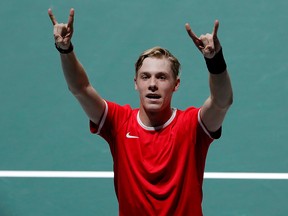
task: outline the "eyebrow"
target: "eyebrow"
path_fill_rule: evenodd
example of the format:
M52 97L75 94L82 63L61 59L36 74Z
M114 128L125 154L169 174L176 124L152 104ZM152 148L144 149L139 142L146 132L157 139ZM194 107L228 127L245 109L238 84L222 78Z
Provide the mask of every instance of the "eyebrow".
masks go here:
M157 75L161 74L162 75L169 75L169 73L168 72L160 71L158 72L152 73L154 74ZM140 74L152 74L151 72L145 71L141 71L143 72L137 72Z

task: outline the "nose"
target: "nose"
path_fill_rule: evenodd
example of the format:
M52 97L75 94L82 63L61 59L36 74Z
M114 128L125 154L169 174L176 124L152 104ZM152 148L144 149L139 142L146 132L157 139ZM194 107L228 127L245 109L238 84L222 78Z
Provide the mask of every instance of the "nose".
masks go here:
M157 82L155 78L151 78L150 81L148 89L153 92L155 92L157 89L158 91Z

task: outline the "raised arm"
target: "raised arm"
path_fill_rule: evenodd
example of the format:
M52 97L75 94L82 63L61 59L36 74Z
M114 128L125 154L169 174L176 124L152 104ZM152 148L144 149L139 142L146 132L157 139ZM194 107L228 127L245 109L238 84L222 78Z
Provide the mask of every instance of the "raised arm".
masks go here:
M91 85L88 78L86 73L83 67L77 58L73 50L73 46L71 40L73 33L74 13L74 9L71 8L67 24L62 23L58 23L50 8L48 14L52 22L54 30L54 36L56 49L59 50L62 67L67 84L69 89L76 98L77 98L85 112L88 116L90 120L97 124L98 124L102 115L104 111L105 107L104 101Z
M217 35L218 30L219 26L219 21L216 19L213 30L211 34L202 35L198 38L195 33L191 29L190 25L188 23L185 25L187 32L193 41L196 46L202 53L204 57L209 71L209 75L210 95L203 105L200 114L202 121L206 127L210 132L215 132L221 127L224 120L226 114L233 101L233 95L231 83L223 55L222 48Z

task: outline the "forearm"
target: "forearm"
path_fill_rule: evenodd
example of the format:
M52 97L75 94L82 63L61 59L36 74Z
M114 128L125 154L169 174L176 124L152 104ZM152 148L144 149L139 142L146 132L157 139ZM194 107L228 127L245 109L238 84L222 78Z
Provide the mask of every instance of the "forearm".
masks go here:
M89 85L89 81L85 71L83 67L77 58L74 52L71 52L67 54L60 54L61 62L63 71L69 90L75 95L79 94L81 91Z
M233 101L233 94L231 82L231 81L228 73L226 69L225 71L219 74L211 74L210 72L209 78L210 92L211 96L210 94L211 101L213 105L217 109L223 110L227 110L229 108Z
M233 101L233 94L232 90L231 83L227 69L225 71L219 74L212 74L210 73L209 77L210 91L210 95L203 105L201 109L201 118L203 122L206 127L210 132L214 132L218 130L222 125L222 123L227 112Z
M220 110L227 110L232 103L233 99L233 96L231 82L227 69L227 65L226 64L221 46L219 44L218 49L219 49L213 58L205 58L206 63L209 74L210 94L211 105Z

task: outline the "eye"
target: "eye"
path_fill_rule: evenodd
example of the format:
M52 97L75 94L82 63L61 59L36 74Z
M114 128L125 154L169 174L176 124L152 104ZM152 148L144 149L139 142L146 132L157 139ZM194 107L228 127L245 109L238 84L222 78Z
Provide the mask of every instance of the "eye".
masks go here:
M160 74L156 77L160 80L166 80L167 78L166 74L162 73Z
M147 80L149 77L145 74L141 74L140 77L142 80Z

